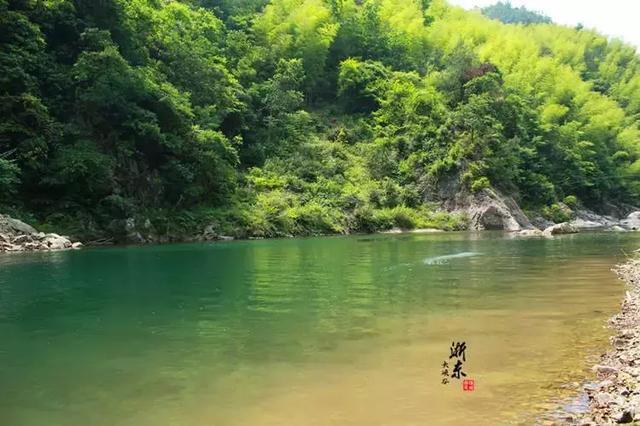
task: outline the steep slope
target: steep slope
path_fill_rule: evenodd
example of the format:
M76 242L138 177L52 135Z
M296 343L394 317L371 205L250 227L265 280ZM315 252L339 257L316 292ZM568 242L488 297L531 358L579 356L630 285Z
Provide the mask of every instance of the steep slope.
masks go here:
M51 0L40 2L0 0L0 21L6 30L0 38L0 203L3 210L45 228L51 227L84 239L141 235L161 240L198 234L270 237L279 235L366 232L402 227L463 228L466 218L441 211L444 206L456 211L490 194L505 194L527 211L554 220L567 219L567 207L603 210L638 202L640 195L640 62L633 48L590 31L547 24L505 24L436 0L246 0L159 2L148 0Z

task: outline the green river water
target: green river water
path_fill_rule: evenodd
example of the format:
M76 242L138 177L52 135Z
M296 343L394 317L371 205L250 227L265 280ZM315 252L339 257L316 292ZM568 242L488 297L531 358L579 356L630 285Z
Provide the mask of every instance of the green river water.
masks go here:
M589 379L592 362L608 346L606 320L617 310L625 288L609 269L640 245L640 234L582 234L551 239L516 239L500 233L442 233L336 237L98 249L70 252L0 255L0 426L324 425L380 425L531 424L555 403L575 395L571 385ZM474 392L464 392L458 379L442 385L441 364L449 358L451 342L466 341L467 348L463 371L476 382Z

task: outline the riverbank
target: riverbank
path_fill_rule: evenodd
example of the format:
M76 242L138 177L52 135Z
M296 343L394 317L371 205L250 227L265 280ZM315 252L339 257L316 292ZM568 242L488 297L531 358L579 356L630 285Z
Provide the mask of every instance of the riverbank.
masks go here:
M0 215L0 253L5 252L53 251L72 249L78 249L82 247L82 243L76 241L72 241L69 237L51 233L38 232L36 229L21 221L5 215Z
M552 420L548 424L597 425L626 424L640 422L640 250L637 250L627 262L616 267L615 271L626 284L627 288L620 312L610 319L609 323L615 334L611 338L611 349L601 356L599 363L592 368L597 379L584 385L581 396L577 399L587 402L583 410L571 410L565 407L560 413L555 413Z

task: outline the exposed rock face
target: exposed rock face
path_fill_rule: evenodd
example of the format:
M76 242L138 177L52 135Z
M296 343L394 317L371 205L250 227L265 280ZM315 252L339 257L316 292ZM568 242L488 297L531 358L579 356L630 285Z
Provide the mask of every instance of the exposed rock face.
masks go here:
M25 223L18 220L5 215L0 215L0 233L7 235L24 234L35 234L37 233L36 229Z
M610 230L619 224L619 222L615 217L596 214L592 211L580 209L576 211L576 218L569 223L580 231L587 231Z
M517 231L524 229L534 229L532 224L513 199L509 197L503 196L496 191L489 189L485 189L474 195L469 195L457 197L454 210L466 213L470 221L469 225L471 230L494 230Z
M627 218L621 221L620 224L623 227L630 230L640 230L640 211L635 211L627 216Z
M543 231L543 235L548 236L579 233L579 230L569 222L565 222L558 224L554 225L547 228Z
M531 222L534 227L538 229L543 230L549 227L554 225L554 222L550 221L539 215L537 216L531 217Z
M78 242L74 243L67 237L52 233L48 234L43 233L20 221L4 215L0 215L0 252L42 251L47 251L71 249L77 249L83 246Z

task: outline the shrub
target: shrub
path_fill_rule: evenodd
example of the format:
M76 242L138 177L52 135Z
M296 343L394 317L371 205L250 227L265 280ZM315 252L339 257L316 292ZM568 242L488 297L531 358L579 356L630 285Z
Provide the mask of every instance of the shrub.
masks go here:
M556 223L566 222L573 218L573 212L564 204L555 203L550 206L546 206L542 209L542 213L543 217Z
M475 193L487 188L491 186L490 182L488 178L483 176L474 180L471 186L471 191Z
M574 195L569 195L565 197L563 201L567 206L573 210L577 208L579 202L577 197Z
M300 206L293 207L287 211L287 215L295 224L292 234L315 235L341 233L345 233L345 228L343 224L344 218L341 212L333 208L328 207L317 202L313 201Z

